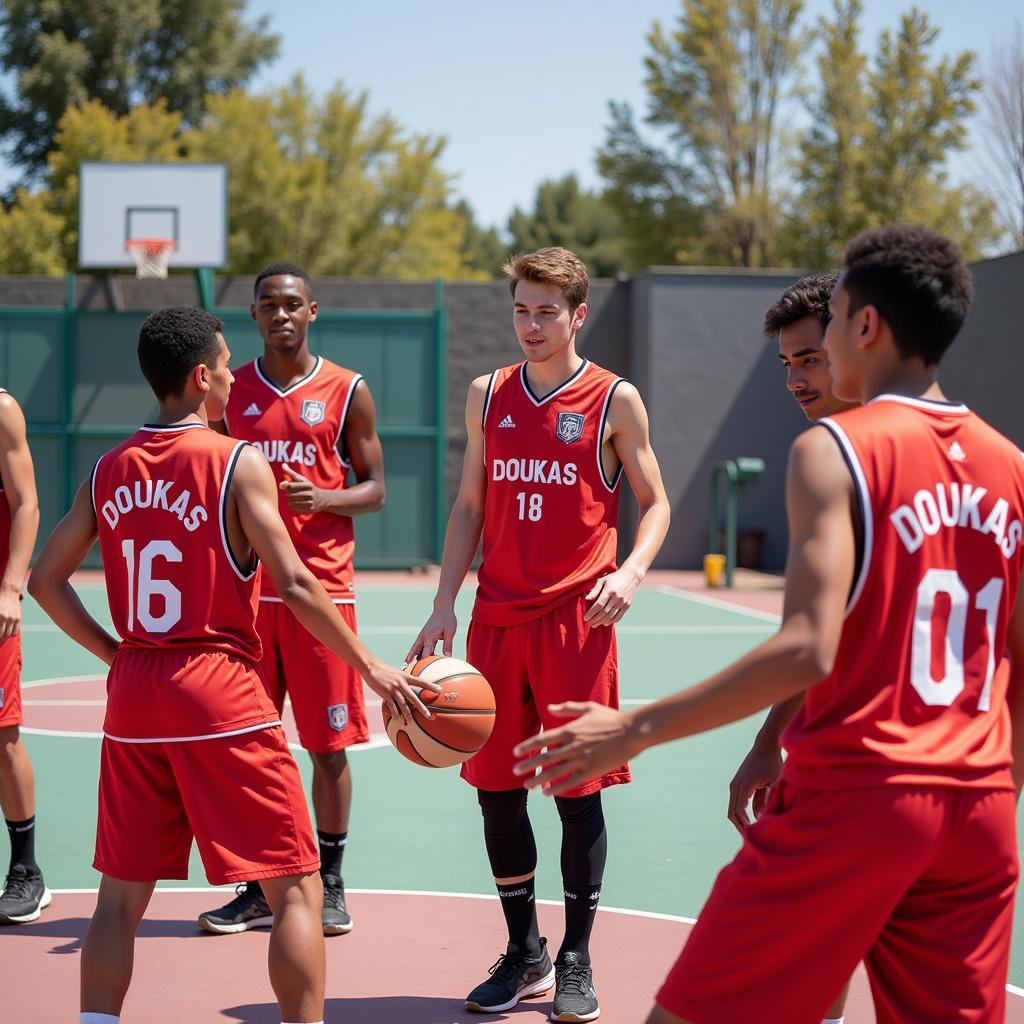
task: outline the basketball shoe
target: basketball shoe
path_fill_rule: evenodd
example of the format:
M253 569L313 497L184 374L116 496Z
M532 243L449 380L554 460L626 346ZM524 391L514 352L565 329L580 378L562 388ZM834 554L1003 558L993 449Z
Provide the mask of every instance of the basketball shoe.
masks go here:
M569 951L555 963L555 977L556 993L550 1017L551 1022L585 1022L597 1020L601 1013L593 984L591 967L575 951Z
M218 934L228 934L237 933L257 927L273 926L273 915L259 884L241 883L236 888L236 897L220 909L203 913L198 916L198 924L207 931Z
M554 983L555 975L546 946L546 939L541 938L541 955L529 959L516 944L510 942L506 950L489 970L490 978L473 989L466 999L466 1009L491 1013L512 1009L521 999L546 993Z
M38 869L32 871L22 864L13 864L5 880L3 892L0 898L0 924L19 924L32 922L39 918L42 909L48 906L52 900L52 895L45 885L42 874Z
M352 921L346 907L344 886L341 877L325 874L322 878L324 890L322 917L322 928L325 936L348 933L353 927Z

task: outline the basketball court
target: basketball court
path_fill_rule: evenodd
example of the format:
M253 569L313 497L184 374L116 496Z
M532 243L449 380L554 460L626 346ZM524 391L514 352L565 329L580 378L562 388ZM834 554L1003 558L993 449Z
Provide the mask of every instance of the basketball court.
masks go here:
M504 948L504 928L487 867L476 800L455 769L432 770L415 766L396 754L383 734L378 703L372 703L372 740L352 756L356 793L345 872L355 927L351 934L328 939L327 1020L397 1024L441 1024L477 1020L542 1021L550 1008L550 997L526 1001L505 1014L479 1015L465 1013L461 1002ZM728 783L755 732L758 718L648 752L634 766L634 784L606 792L610 857L594 939L595 980L608 1024L640 1024L721 866L734 855L739 838L725 817ZM55 900L35 924L0 930L0 954L7 976L32 980L5 993L5 1007L12 1020L47 1022L70 1018L77 1006L79 950L94 904L98 877L91 867L103 695L102 666L60 633L29 598L25 600L25 737L37 774L40 861ZM197 913L224 903L231 890L211 890L195 857L188 881L162 884L140 929L134 982L124 1010L124 1021L275 1022L278 1016L265 973L267 931L211 936L196 927ZM690 574L651 574L619 632L624 704L636 706L696 681L746 651L773 631L782 597L778 589L707 593ZM365 574L360 580L359 630L381 656L400 662L429 611L434 588L420 577ZM558 823L553 803L536 794L530 797L540 856L537 887L542 930L557 947L561 925ZM1020 936L1024 915L1017 910L1007 1021L1024 1023L1024 961ZM858 972L847 1017L850 1024L874 1021L863 971ZM84 574L78 589L89 610L104 622L110 622L99 578ZM467 626L472 589L466 586L459 601L460 630ZM298 755L308 783L307 757ZM464 631L454 653L463 655Z

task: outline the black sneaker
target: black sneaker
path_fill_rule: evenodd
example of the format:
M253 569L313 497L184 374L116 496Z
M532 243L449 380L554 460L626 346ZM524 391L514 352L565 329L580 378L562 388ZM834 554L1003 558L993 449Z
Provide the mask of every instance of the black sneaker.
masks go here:
M601 1014L592 979L592 971L590 965L584 962L578 953L569 951L555 965L556 993L550 1017L551 1022L585 1022L597 1020Z
M325 936L348 933L353 928L353 924L346 907L344 885L341 879L335 876L327 875L322 878L324 890L324 895L322 915L322 928Z
M198 921L199 927L216 934L228 934L237 933L257 927L273 926L273 915L260 886L252 886L248 883L241 883L236 888L236 897L224 906L219 909L199 914Z
M489 970L490 978L476 987L466 998L466 1009L484 1012L499 1012L513 1008L521 999L542 994L550 989L556 977L546 947L546 939L541 938L541 955L529 959L516 944L509 942L507 949Z
M5 880L3 892L0 898L0 924L19 924L32 922L39 918L42 909L50 905L53 896L45 886L42 874L38 869L31 871L22 864L14 864Z

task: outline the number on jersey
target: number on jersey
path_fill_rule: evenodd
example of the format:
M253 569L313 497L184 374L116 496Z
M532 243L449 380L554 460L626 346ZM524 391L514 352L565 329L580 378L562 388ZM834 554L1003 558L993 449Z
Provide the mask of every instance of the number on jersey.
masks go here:
M518 516L519 520L539 521L542 517L543 495L539 493L528 494L520 491L515 497L518 504Z
M182 594L169 580L152 577L154 559L161 558L170 563L179 563L183 560L180 550L169 540L152 540L142 548L136 565L134 540L126 539L122 542L122 554L127 564L128 580L128 630L134 630L136 619L140 626L150 633L166 633L181 619ZM154 607L154 598L162 598L163 611L157 615Z
M964 650L967 620L971 605L971 595L954 570L931 569L926 573L918 587L913 629L910 682L928 706L950 706L965 688L964 665ZM995 668L995 636L1001 597L1004 584L1001 578L993 578L974 596L973 609L984 613L988 656L986 676L978 702L978 711L990 710L990 697ZM943 644L944 650L944 673L942 679L935 679L932 672L933 628L936 599L941 594L948 596L950 607Z

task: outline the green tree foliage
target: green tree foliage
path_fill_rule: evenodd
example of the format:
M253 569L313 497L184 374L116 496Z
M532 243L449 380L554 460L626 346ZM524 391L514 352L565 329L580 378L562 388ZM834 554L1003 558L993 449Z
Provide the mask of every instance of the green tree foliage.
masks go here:
M503 264L509 253L509 246L504 243L494 227L483 227L477 222L475 214L469 203L463 199L456 203L454 210L463 222L463 244L461 254L464 276L469 279L488 279L500 276Z
M165 100L168 110L180 113L186 124L195 124L203 113L206 94L226 92L247 82L257 69L277 55L279 38L268 31L269 17L262 17L251 26L244 22L244 0L0 0L0 68L14 79L14 93L0 96L0 134L7 144L11 160L33 178L43 174L59 121L68 107L95 100L117 115L125 115L140 104Z
M0 205L0 273L58 276L66 272L67 266L64 250L64 231L66 224L65 219L52 211L45 195L28 193L26 189L18 189L14 203L9 210Z
M593 276L610 277L624 269L626 259L618 217L614 209L595 193L581 189L575 175L570 174L561 179L541 182L536 191L533 210L527 213L515 207L507 225L514 251L530 251L547 246L562 246L575 252L584 262Z
M858 48L858 24L863 8L861 0L835 0L832 19L822 18L818 24L820 85L810 96L811 126L800 139L795 169L797 190L787 218L781 250L785 259L800 265L822 266L836 263L847 240L864 228L895 222L919 222L954 237L970 257L977 257L998 235L992 202L972 185L950 186L943 168L948 154L967 145L967 117L976 109L973 98L979 88L972 54L965 52L953 58L931 59L938 32L921 9L913 8L901 17L898 32L883 31L872 62Z
M641 141L628 107L612 107L613 121L598 164L606 179L616 208L632 207L632 215L623 219L632 236L658 230L644 215L646 209L695 203L700 212L698 232L685 232L684 252L704 234L712 244L698 257L745 266L762 265L771 259L775 208L773 193L779 106L798 68L802 40L797 24L803 0L684 0L678 26L669 32L656 22L648 36L649 53L646 58L647 122L664 132L666 146Z

